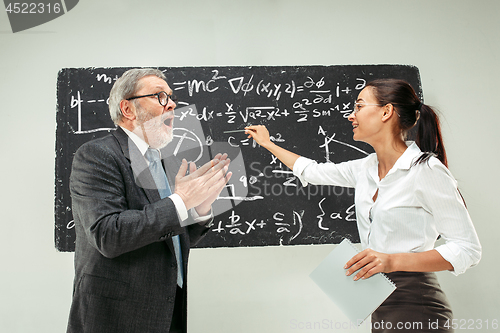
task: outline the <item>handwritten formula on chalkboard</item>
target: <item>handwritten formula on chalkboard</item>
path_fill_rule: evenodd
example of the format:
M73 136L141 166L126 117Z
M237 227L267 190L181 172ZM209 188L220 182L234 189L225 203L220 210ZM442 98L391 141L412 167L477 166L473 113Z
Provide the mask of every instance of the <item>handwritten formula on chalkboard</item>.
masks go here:
M168 146L175 155L189 152L190 156L182 156L200 165L219 150L227 150L236 162L231 164L233 177L215 204L225 208L215 218L213 227L197 247L229 247L339 243L344 237L359 243L356 221L353 189L330 186L302 186L292 172L271 154L241 132L223 133L258 124L266 125L275 143L298 154L322 162L341 162L365 157L373 151L370 146L352 139L352 127L347 117L353 110L355 100L368 81L380 78L395 78L407 80L421 97L422 91L418 69L414 66L396 65L354 65L350 66L200 67L167 67L159 68L167 76L167 82L178 98L174 128L174 140ZM55 247L61 251L75 251L75 237L69 188L69 179L73 156L80 145L89 140L107 135L116 129L108 112L108 98L112 85L128 68L70 68L61 70L58 74L55 188Z

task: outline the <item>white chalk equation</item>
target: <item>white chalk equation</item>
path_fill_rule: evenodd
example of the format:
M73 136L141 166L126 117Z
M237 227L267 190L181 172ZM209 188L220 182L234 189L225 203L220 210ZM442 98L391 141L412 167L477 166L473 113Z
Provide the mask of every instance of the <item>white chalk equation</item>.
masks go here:
M226 200L245 201L253 201L260 200L264 199L264 197L259 195L249 196L238 196L236 193L234 184L226 184L225 188L229 194L230 195L223 195L224 191L220 193L222 194L218 196L216 200ZM241 177L239 181L246 183L246 179L244 182Z
M303 218L305 211L303 210L292 210L291 214L286 214L280 211L278 211L273 214L271 219L247 219L243 218L233 210L226 220L219 220L211 231L219 237L224 238L228 235L238 235L243 236L250 235L254 232L260 232L276 234L279 236L279 245L288 244L300 235L303 229Z
M318 131L318 135L322 135L324 137L324 141L319 147L320 149L324 149L326 162L331 162L330 157L334 150L330 151L330 143L334 143L346 146L354 150L362 153L365 155L369 155L369 153L364 150L353 145L339 140L335 139L336 133L329 135L328 136L327 131L324 130L322 126L319 126Z
M309 75L300 82L291 78L288 82L273 82L267 79L257 79L255 75L230 77L229 75L222 75L219 70L213 70L210 79L195 78L171 83L175 93L180 98L179 105L188 105L193 98L199 95L204 102L199 105L200 111L196 116L199 121L210 122L217 118L223 118L225 123L230 124L266 123L276 121L285 118L293 117L295 122L304 123L311 119L320 118L332 119L337 113L346 118L353 110L353 98L366 84L366 79L357 76L350 84L339 82L331 82L323 76L316 79ZM95 73L93 85L75 91L71 91L68 97L69 110L74 114L70 126L73 134L86 134L114 130L115 127L110 120L108 108L109 100L102 96L108 96L113 83L120 77L116 74L106 73ZM235 102L254 99L256 97L261 97L269 101L269 105L249 105L245 106ZM227 100L221 105L204 105L209 99L223 91ZM95 96L95 92L99 92L100 96Z
M75 95L70 95L70 104L69 106L71 110L76 108L76 119L77 123L76 128L71 126L73 134L86 134L98 132L103 131L110 131L115 129L115 127L108 126L106 127L97 127L85 129L84 124L85 121L90 114L97 115L97 112L102 113L102 108L97 108L90 106L98 103L102 103L106 105L106 109L109 102L109 99L90 99L86 100L82 99L82 95L80 91L77 91ZM84 114L85 110L89 113ZM108 119L109 117L109 111L108 114ZM98 110L96 113L96 109Z

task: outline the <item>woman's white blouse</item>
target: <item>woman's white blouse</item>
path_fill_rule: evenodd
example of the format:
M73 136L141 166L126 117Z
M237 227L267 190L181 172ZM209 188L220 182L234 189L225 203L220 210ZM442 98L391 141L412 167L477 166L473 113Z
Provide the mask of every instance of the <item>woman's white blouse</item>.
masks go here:
M293 165L293 172L306 187L308 183L319 185L331 185L355 188L355 203L357 223L362 247L385 253L398 253L421 252L433 249L439 234L446 242L435 248L454 268L454 275L462 274L468 268L477 264L481 257L481 246L470 217L457 188L457 182L446 167L437 158L432 157L426 162L412 165L422 153L416 143L410 143L408 148L382 180L378 176L378 161L375 152L366 158L340 163L318 163L302 156ZM378 188L378 195L375 203L372 199Z

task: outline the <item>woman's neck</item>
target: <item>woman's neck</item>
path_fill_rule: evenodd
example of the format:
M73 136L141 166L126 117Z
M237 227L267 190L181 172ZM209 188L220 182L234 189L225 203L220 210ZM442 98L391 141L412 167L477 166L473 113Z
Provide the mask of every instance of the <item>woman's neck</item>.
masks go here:
M380 180L381 180L386 176L389 171L394 165L399 158L405 151L407 148L406 144L401 137L401 139L385 140L379 143L372 146L377 154L378 164L378 172Z

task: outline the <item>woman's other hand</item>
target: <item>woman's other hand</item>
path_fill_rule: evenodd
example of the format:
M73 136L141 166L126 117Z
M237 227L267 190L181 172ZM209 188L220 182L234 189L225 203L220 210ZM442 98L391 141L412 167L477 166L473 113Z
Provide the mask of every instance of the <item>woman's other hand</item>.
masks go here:
M375 274L380 272L387 273L392 272L391 265L391 255L377 252L371 249L367 249L352 257L343 268L347 269L346 274L348 276L359 270L359 272L355 275L354 280L365 279L370 277Z

